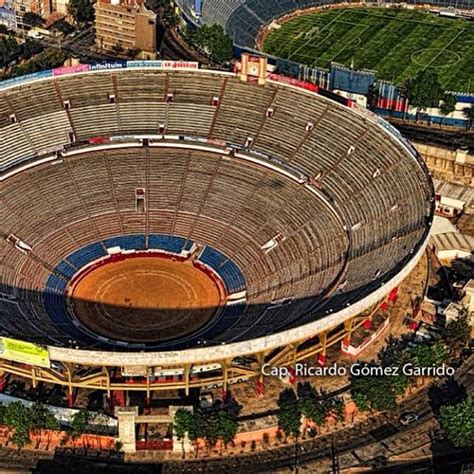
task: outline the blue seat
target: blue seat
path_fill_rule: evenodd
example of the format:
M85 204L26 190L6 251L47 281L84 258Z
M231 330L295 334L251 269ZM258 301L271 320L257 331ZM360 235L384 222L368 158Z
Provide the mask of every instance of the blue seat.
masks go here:
M64 260L63 260L56 266L56 270L70 279L76 272L77 270L68 262Z
M67 284L66 280L57 276L57 275L53 273L49 277L46 283L46 289L55 292L55 293L64 294Z
M229 293L236 293L245 290L246 286L244 277L241 271L233 261L228 260L226 263L219 268L218 272L225 284Z
M185 251L190 251L192 247L194 244L194 242L190 240L187 240L184 248Z
M210 247L205 247L201 253L198 260L207 265L213 269L217 272L220 266L227 260L226 256L214 249Z
M242 273L237 265L223 254L216 250L210 247L205 247L201 253L198 260L212 268L222 279L229 293L236 293L245 290L246 286L245 279Z
M71 254L67 257L66 262L71 264L75 267L79 269L91 262L97 259L106 255L106 253L103 247L100 243L93 243L78 250Z
M78 341L81 341L87 345L96 344L96 340L88 336L73 324L67 312L65 304L64 290L61 292L62 285L56 283L62 279L55 278L51 278L55 275L51 275L48 280L49 287L43 292L43 304L45 309L51 320L61 331L66 333Z
M164 234L150 234L148 240L148 245L149 249L155 249L173 253L177 254L181 253L186 242L186 247L188 247L188 243L193 244L190 240L187 244L185 238Z

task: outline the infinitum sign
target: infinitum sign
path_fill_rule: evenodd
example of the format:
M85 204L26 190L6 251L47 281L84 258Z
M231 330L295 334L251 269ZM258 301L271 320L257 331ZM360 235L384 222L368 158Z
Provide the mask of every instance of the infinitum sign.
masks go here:
M0 337L0 358L2 358L30 365L49 368L50 367L50 363L48 350L44 347L30 343L3 337Z

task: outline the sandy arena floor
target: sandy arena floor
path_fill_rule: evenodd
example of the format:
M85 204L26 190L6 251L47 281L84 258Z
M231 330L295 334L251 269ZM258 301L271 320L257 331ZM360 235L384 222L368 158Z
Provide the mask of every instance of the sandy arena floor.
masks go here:
M95 332L114 339L137 342L162 341L184 336L197 330L211 319L220 303L220 296L218 286L210 277L190 264L154 257L140 257L107 264L94 270L77 283L72 294L75 313L81 322Z

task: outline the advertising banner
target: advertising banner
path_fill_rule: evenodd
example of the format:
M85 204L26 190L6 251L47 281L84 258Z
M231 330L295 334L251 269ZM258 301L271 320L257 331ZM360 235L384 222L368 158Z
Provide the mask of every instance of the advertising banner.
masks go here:
M155 60L149 61L127 61L127 68L151 68L164 69L195 70L199 69L199 63L190 61L175 61L167 60L169 61Z
M309 91L318 92L319 88L318 86L312 83L305 81L300 80L286 76L274 73L269 74L269 79L302 88Z
M8 338L4 337L0 337L0 357L9 360L30 365L49 368L50 366L49 354L47 348L31 343Z
M27 75L15 77L7 80L0 81L0 89L5 88L10 86L29 82L33 80L40 79L52 76L52 70L46 70Z
M74 66L62 67L56 68L52 70L53 74L53 76L58 76L67 74L71 74L81 72L85 72L89 71L89 65L85 64L79 64Z

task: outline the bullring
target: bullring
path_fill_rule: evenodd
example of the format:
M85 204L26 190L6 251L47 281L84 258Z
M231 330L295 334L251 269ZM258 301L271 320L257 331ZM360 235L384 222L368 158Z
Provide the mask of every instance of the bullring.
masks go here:
M82 72L8 83L0 90L1 162L1 321L3 334L47 346L51 362L97 367L98 380L107 380L102 367L147 367L155 374L173 374L172 384L159 385L150 380L130 389L159 389L165 386L197 386L240 380L247 372L234 359L249 355L262 360L290 346L297 349L305 341L329 333L376 305L405 279L424 251L433 215L433 192L431 180L415 150L381 119L318 94L268 80L264 86L243 82L235 74L210 71L170 71L146 66L122 69ZM217 306L214 322L182 338L136 342L100 336L77 323L64 294L70 278L85 266L118 253L125 256L136 251L154 253L204 266L225 282L226 304ZM80 377L42 368L36 379L72 386L85 383ZM109 381L96 383L109 390L113 384ZM24 371L13 363L4 370Z

